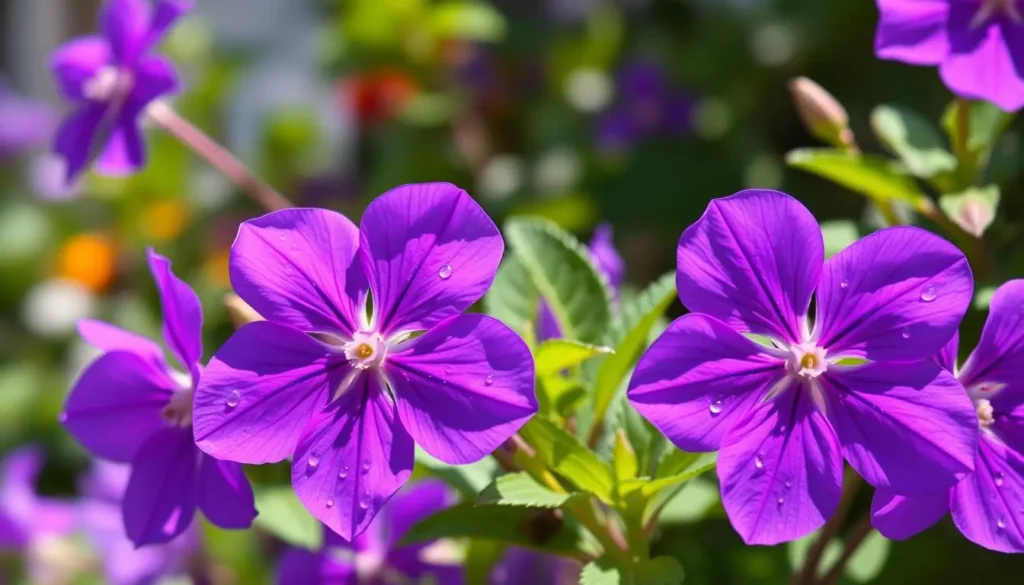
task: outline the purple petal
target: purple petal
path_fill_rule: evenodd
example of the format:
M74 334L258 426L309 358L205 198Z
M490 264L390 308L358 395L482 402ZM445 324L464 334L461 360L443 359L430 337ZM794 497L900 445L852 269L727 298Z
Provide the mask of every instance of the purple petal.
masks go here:
M811 297L818 280L824 256L824 246L820 228L811 213L795 199L781 192L766 190L746 190L725 198L712 200L701 218L682 233L677 250L677 285L681 302L692 312L704 313L722 320L738 330L770 335L792 343L802 341L801 320L807 314Z
M142 43L142 51L147 50L158 44L170 28L183 16L193 9L193 0L159 0L154 7L148 30Z
M311 513L344 539L350 541L367 528L385 502L409 479L414 461L414 442L400 423L387 394L372 375L363 374L332 404L311 419L299 443L292 463L292 483L299 498Z
M38 499L35 489L35 483L43 462L43 452L37 447L24 447L11 452L4 458L0 472L0 547L11 549L18 549L26 545L32 537L34 517Z
M340 383L348 369L347 362L332 360L331 351L308 336L288 327L260 320L243 326L217 351L202 374L194 399L193 423L196 442L203 451L218 459L254 464L278 462L291 455L309 418L325 407L329 396Z
M102 321L89 319L79 320L77 326L78 332L87 343L104 352L119 351L126 351L150 358L156 363L162 365L164 361L163 350L155 343L149 339Z
M492 452L514 434L538 409L534 386L534 367L529 348L512 330L496 319L478 314L465 314L442 322L411 342L409 348L389 357L387 372L397 400L397 411L403 425L421 447L433 456L445 462L454 464L474 462Z
M871 485L904 494L923 494L948 488L973 469L978 437L977 417L972 402L954 376L929 361L908 364L872 363L857 367L830 371L820 378L828 403L828 415L842 443L844 455L854 469Z
M387 526L386 545L387 549L394 549L399 542L413 525L442 510L453 504L455 499L450 489L442 482L438 480L424 480L412 485L406 489L399 491L388 503L382 512L382 516L386 518Z
M577 581L581 568L578 563L569 559L524 548L516 547L508 547L507 551L499 564L495 566L490 575L492 585L518 585L526 583L538 585L568 585Z
M140 355L123 351L114 351L101 356L84 371L70 392L62 417L63 424L70 434L95 455L114 461L125 462L131 461L142 444L154 433L164 427L162 413L177 385L164 370L159 369L152 361Z
M227 529L247 529L257 514L254 503L254 495L248 480L239 464L233 462L221 461L204 454L200 454L201 460L198 482L198 507L214 525Z
M150 55L142 58L134 69L135 83L125 105L125 115L127 119L137 124L137 119L142 113L145 107L158 98L165 95L176 93L180 90L180 83L172 61L159 55Z
M911 496L903 496L883 490L876 490L871 505L871 523L885 537L892 540L905 540L927 529L943 518L949 512L950 492L947 488L941 491Z
M959 333L955 332L952 337L933 358L936 363L945 370L951 373L956 373L959 345Z
M948 26L950 18L950 0L876 0L880 13L880 17L875 39L875 51L878 58L895 60L921 65L937 65L945 58L949 50Z
M411 583L424 583L440 585L462 585L465 581L465 570L462 565L440 564L422 560L414 551L403 550L390 554L387 560L388 566L409 578Z
M104 67L110 64L112 56L110 51L110 47L105 40L97 36L90 36L72 40L57 49L52 56L50 65L58 88L64 98L73 101L78 101L86 99L84 87Z
M960 378L967 387L984 382L1007 385L994 396L992 402L997 411L1008 411L1024 401L1024 350L1024 279L1008 281L998 288L991 301L989 312L979 342L962 369Z
M1020 511L1024 509L1024 456L995 440L984 438L979 444L977 469L953 488L950 500L950 505L954 523L969 540L988 549L1006 553L1024 552L1024 518Z
M821 527L837 508L842 489L843 465L839 443L825 416L818 410L805 388L792 387L777 398L739 417L723 438L718 463L723 505L733 526L747 544L771 545L800 538Z
M315 553L307 550L295 548L288 548L282 556L277 569L278 585L359 585L359 577L355 567L325 552Z
M599 271L606 276L612 288L616 291L624 281L625 271L625 265L614 244L612 226L607 223L601 223L595 230L589 245L589 251Z
M732 425L765 397L769 390L786 375L782 359L769 356L757 345L717 319L703 315L690 313L674 321L640 358L629 384L627 395L633 406L680 449L694 453L718 450L723 436Z
M108 42L118 63L124 65L133 65L143 48L142 42L148 31L150 20L150 6L148 0L107 0L100 14L100 29Z
M562 333L556 318L547 302L542 299L538 306L536 329L536 338L538 343L548 340L562 337Z
M596 123L595 140L601 150L612 152L619 152L627 150L631 145L643 138L643 132L633 120L628 111L617 109L603 114Z
M105 118L107 110L106 106L101 104L86 104L70 114L59 127L55 136L53 148L56 153L64 159L66 171L66 182L70 183L76 179L85 168L91 157L93 145L101 125Z
M863 357L875 361L906 361L932 358L955 333L972 300L973 283L970 267L962 252L944 239L919 228L903 226L884 229L864 237L829 259L823 271L817 297L817 321L820 325L819 345L832 354Z
M116 126L101 154L97 157L95 165L97 172L106 176L120 177L129 175L133 173L144 165L145 156L143 138L139 128L132 122L126 123L122 122Z
M940 74L944 82L954 93L963 98L984 100L992 102L1007 112L1013 112L1024 106L1024 41L1020 34L1019 24L1008 20L1004 22L998 19L977 27L963 25L950 28L950 52L940 66ZM968 3L954 7L950 20L963 19L968 23L978 8Z
M157 432L139 448L132 463L132 471L123 502L125 528L128 537L137 547L149 544L165 543L182 533L190 526L197 507L198 483L200 469L199 460L202 455L195 447L188 428L168 427Z
M360 226L362 259L367 273L370 277L375 321L383 334L388 335L398 331L427 329L447 318L460 313L482 297L493 280L505 246L498 229L484 211L465 191L446 183L427 183L400 186L380 196L369 205L362 217Z
M267 320L287 325L305 332L325 332L349 335L360 327L358 300L365 293L367 285L360 264L355 259L359 244L359 231L346 217L334 212L316 209L289 209L271 213L242 224L232 248L230 263L231 282L237 294Z
M150 248L147 252L149 265L160 299L164 319L163 334L165 340L182 366L190 370L194 384L199 378L198 365L202 356L202 327L203 317L202 310L198 297L192 288L172 272L170 261Z

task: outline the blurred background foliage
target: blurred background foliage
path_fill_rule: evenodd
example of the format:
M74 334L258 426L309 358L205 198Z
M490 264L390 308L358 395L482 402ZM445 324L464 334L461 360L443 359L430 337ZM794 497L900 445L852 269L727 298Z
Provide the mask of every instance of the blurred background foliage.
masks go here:
M610 221L627 267L627 282L637 289L672 268L679 233L700 215L709 200L748 187L777 188L799 197L823 223L830 251L879 226L881 216L865 197L785 164L790 149L817 145L797 117L786 83L800 74L818 81L846 107L859 145L866 151L883 151L871 128L871 110L883 103L910 107L935 121L952 99L934 71L875 59L872 48L876 11L873 3L788 0L199 0L196 13L176 28L162 49L179 63L187 90L173 102L181 113L225 143L298 205L328 207L357 219L369 199L407 181L452 181L471 192L499 223L513 214L544 215L585 239L598 222ZM233 330L222 300L228 291L227 254L239 223L261 211L171 137L151 132L148 168L127 180L90 176L74 189L65 189L45 148L60 110L45 72L48 52L66 38L92 29L97 2L78 0L0 0L5 87L0 94L0 452L25 443L43 444L48 457L39 486L44 493L70 496L89 460L56 421L71 379L94 354L74 335L75 320L91 315L158 338L161 315L144 260L147 245L172 258L176 272L197 289L205 308L207 357ZM655 540L655 553L679 557L691 584L781 584L808 543L770 548L745 548L724 517L712 477L689 484L665 511L670 524ZM908 542L864 548L845 579L883 584L1002 581L1024 570L1024 562L969 545L947 521ZM987 288L1024 273L1019 123L1014 123L996 143L988 176L1001 190L998 213L984 238L985 271L978 276L979 299L961 330L965 355L981 330ZM277 543L258 530L232 534L207 527L209 552L233 583L269 583ZM263 484L287 481L283 469L270 467L253 474ZM933 227L907 210L904 219ZM858 509L866 509L870 494L861 492Z

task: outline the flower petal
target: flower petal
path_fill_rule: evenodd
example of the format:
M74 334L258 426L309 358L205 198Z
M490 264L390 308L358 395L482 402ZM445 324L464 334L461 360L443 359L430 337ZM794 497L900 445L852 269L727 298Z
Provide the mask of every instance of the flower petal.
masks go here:
M984 439L979 443L977 469L953 488L950 504L953 520L960 531L972 542L989 549L1006 553L1024 552L1024 520L1021 513L1024 508L1024 456L995 440Z
M194 384L198 379L198 365L202 357L202 329L203 317L202 310L198 297L192 288L172 272L170 261L150 248L147 252L149 265L160 299L164 319L163 334L165 340L182 366L190 370Z
M92 155L93 146L106 115L106 106L98 104L86 104L70 114L59 127L55 136L53 148L56 153L64 159L66 175L65 180L69 184L79 176L89 162Z
M164 363L163 351L160 346L149 339L111 324L102 321L90 319L82 319L77 324L78 332L87 343L104 352L118 351L126 351L150 358L160 365Z
M843 467L840 446L833 430L804 389L791 388L776 399L740 416L723 437L718 462L723 504L731 523L746 543L771 545L800 538L822 526L838 506L842 488Z
M895 60L918 65L937 65L945 58L949 50L948 27L950 16L950 0L877 0L880 16L875 39L875 51L878 58Z
M214 525L227 529L247 529L257 514L254 503L254 495L248 479L244 473L242 467L237 463L218 460L205 454L200 454L201 460L198 482L198 507Z
M141 51L146 51L158 44L170 28L183 16L192 10L194 5L192 0L158 0L154 6L148 29L141 47Z
M153 434L138 450L132 464L132 473L126 489L123 504L125 528L129 539L137 546L165 543L182 533L191 525L198 501L199 458L203 456L195 447L191 434L187 428L167 427Z
M781 359L766 355L760 347L717 319L692 313L675 320L641 357L631 378L627 395L633 406L680 449L694 453L718 450L723 436L732 425L765 397L769 390L786 375Z
M873 361L906 361L932 358L952 336L972 301L973 283L970 267L963 253L944 239L917 227L904 226L884 229L866 236L833 256L825 265L817 295L817 322L820 326L819 345L834 354L864 357Z
M871 524L885 537L892 540L905 540L927 529L939 521L949 512L950 503L950 491L945 489L935 492L911 496L904 496L885 490L876 490L871 503Z
M121 177L129 175L135 172L144 165L145 157L143 139L139 128L132 122L127 123L121 122L114 128L106 145L101 153L97 158L95 164L96 171L105 176Z
M940 66L940 76L949 89L962 98L990 101L1005 111L1014 112L1024 106L1024 43L1019 34L1019 24L1009 21L1003 22L995 21L979 27L964 26L950 27L950 52ZM965 19L969 22L977 8L969 3L963 3L958 6L954 4L950 19Z
M347 362L334 360L329 350L305 334L288 327L260 320L243 326L217 351L202 374L194 399L193 426L197 445L208 454L218 459L254 464L278 462L291 455L309 418L325 406L331 393L339 386L348 368Z
M360 264L355 259L359 244L358 228L345 217L332 211L316 209L289 209L270 213L242 224L231 250L230 271L232 286L240 297L267 320L284 324L305 332L326 332L348 336L359 328L357 300L365 293L367 286Z
M791 343L801 341L801 318L807 314L812 294L817 283L824 257L823 237L816 221L807 209L795 199L778 191L750 189L739 192L729 197L712 200L702 217L682 233L677 250L677 285L681 302L692 312L704 313L722 320L737 330L771 335Z
M962 369L960 378L965 386L971 386L982 382L1006 384L1004 388L993 397L992 402L997 411L1008 411L1024 401L1024 369L1020 365L1024 360L1024 280L1017 279L1007 282L998 288L991 301L988 317L977 345Z
M0 472L0 547L18 549L26 545L32 536L38 497L35 490L35 483L43 462L43 453L38 447L22 447L11 452L4 458Z
M53 54L50 65L53 72L57 87L64 98L74 102L86 99L84 87L101 69L109 64L112 58L110 47L104 39L98 36L88 36L72 40L58 48Z
M361 249L364 265L371 280L375 321L385 336L398 331L427 329L445 319L460 313L482 297L493 280L504 249L503 241L497 228L481 207L464 191L448 183L427 183L400 186L380 196L367 207L360 224Z
M959 349L959 333L955 332L952 337L934 357L933 359L940 367L949 372L956 374L957 370L958 353ZM965 387L968 384L964 383Z
M108 42L119 65L131 66L142 51L142 41L146 35L149 28L151 16L149 2L145 0L107 0L100 14L100 29Z
M120 462L131 461L139 447L155 432L164 427L162 414L177 384L150 360L143 356L125 351L113 351L100 357L82 373L69 394L62 417L62 423L71 435L96 456Z
M857 367L829 372L820 378L828 404L827 413L843 446L844 455L854 469L871 485L903 494L924 494L948 488L973 469L978 437L978 426L975 410L964 389L953 376L929 360L910 364L872 363Z
M278 585L359 585L359 576L354 566L324 552L314 552L297 548L289 548L282 555L277 569Z
M389 551L397 548L397 544L416 523L452 505L455 499L450 489L442 481L430 479L418 482L399 492L390 500L382 513L387 519L386 547Z
M344 539L350 541L365 530L384 504L410 477L414 461L414 442L399 421L394 407L374 376L364 374L337 400L311 419L299 442L292 464L292 482L297 495L311 513Z
M529 348L512 330L496 319L478 314L467 314L454 317L437 325L410 343L408 349L389 357L386 371L396 397L398 414L403 425L421 447L434 457L451 464L474 462L492 452L514 434L538 409L534 383L534 363Z
M155 55L149 55L142 58L134 70L135 78L135 83L125 105L124 116L134 124L138 123L138 118L145 107L158 98L165 95L177 93L180 89L180 82L172 61L163 56Z
M617 290L624 281L625 273L625 263L614 244L612 226L608 223L603 223L597 226L588 247L590 253L598 270L606 276L613 290Z

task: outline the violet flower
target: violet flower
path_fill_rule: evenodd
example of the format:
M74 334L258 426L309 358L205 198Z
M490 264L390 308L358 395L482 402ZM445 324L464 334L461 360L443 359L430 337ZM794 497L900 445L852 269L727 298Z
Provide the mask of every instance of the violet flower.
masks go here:
M52 132L55 125L55 113L44 103L28 99L16 93L0 75L0 162L33 150L45 144Z
M603 223L596 228L588 247L592 259L596 268L607 280L617 298L618 291L624 280L626 267L614 244L611 224ZM538 309L536 334L538 342L561 337L561 330L549 305L542 299Z
M518 547L509 547L503 558L494 568L491 573L490 585L576 585L579 581L581 567L578 562L563 557Z
M386 500L409 478L413 465L414 441L435 458L454 465L482 459L515 433L537 410L532 357L525 343L501 322L485 315L461 313L484 295L493 279L504 248L500 233L482 209L465 191L447 183L404 185L382 195L368 206L358 228L342 214L320 209L286 209L243 223L232 247L229 273L236 293L267 320L244 325L213 355L196 394L195 437L201 449L216 457L247 463L278 462L292 455L292 482L299 498L317 518L348 541L365 530Z
M432 542L403 546L398 544L413 525L453 503L451 493L443 483L435 480L427 480L400 490L381 510L366 532L355 537L349 545L329 529L325 529L325 546L317 552L291 547L283 555L278 568L278 585L399 585L424 582L436 585L460 585L465 582L463 566L434 562L428 553Z
M963 98L989 101L1011 113L1024 106L1024 0L876 0L881 14L874 43L877 57L917 65L938 66L941 78L953 93Z
M844 457L869 484L901 493L926 493L950 486L973 469L978 433L975 409L955 378L927 359L950 340L972 298L972 276L964 254L940 237L916 227L893 227L868 235L824 262L823 234L813 216L796 199L774 190L748 190L711 202L702 217L682 233L677 252L677 283L680 300L692 313L675 320L640 359L627 392L633 405L680 449L693 452L720 450L718 465L724 507L734 527L748 544L771 544L799 538L821 526L834 511L840 499ZM772 345L754 343L744 332L768 337ZM808 319L813 295L817 311L812 324Z
M872 505L872 522L885 537L899 540L908 538L929 527L951 511L955 525L969 540L983 547L1002 552L1024 552L1024 521L1021 516L1024 505L1024 312L1024 280L1013 280L1001 286L993 297L988 318L978 344L961 371L957 372L958 337L954 336L935 358L941 367L957 375L975 406L980 433L980 441L974 471L950 489L924 495L902 496L887 491L877 490Z
M127 537L121 511L123 498L130 479L131 470L129 466L97 460L80 483L82 498L78 505L81 527L90 540L99 555L105 577L110 585L154 585L166 577L185 575L192 558L199 551L199 530L194 524L165 544L137 548Z
M216 526L231 529L248 528L256 514L253 493L240 465L215 459L199 451L193 442L192 421L193 394L200 377L202 311L196 292L172 273L169 260L149 250L149 264L161 300L164 316L163 335L173 355L188 373L173 369L166 361L161 347L149 340L100 321L84 320L79 323L79 332L90 344L106 352L83 372L72 389L62 415L62 423L77 440L96 456L115 462L131 463L132 471L123 502L124 522L128 537L138 546L169 541L189 528L197 508Z
M140 123L147 106L158 98L179 91L179 83L172 63L163 57L149 53L178 18L191 8L191 0L158 0L152 7L148 0L108 0L100 15L99 24L102 35L77 38L57 49L52 58L51 65L59 91L75 107L56 133L53 149L66 160L68 182L72 182L95 157L97 171L110 175L126 175L142 167L145 160L145 149Z
M658 135L668 135L673 136L687 133L690 129L693 106L692 98L669 86L663 71L653 63L635 62L624 67L619 73L618 88L619 98L609 111L601 116L597 124L597 143L602 149L614 151L625 150L637 142Z

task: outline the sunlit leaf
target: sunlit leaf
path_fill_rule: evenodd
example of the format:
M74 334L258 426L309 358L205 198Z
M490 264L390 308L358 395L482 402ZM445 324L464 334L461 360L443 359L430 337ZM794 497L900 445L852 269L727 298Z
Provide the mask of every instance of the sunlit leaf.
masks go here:
M323 538L323 529L321 523L311 515L299 500L290 486L254 486L255 505L258 512L254 524L286 542L295 546L316 550L320 548Z
M898 106L888 105L880 105L873 110L871 116L871 124L880 141L894 154L898 155L912 175L924 178L930 178L942 173L954 170L957 163L956 158L948 150L938 129L926 119L912 110Z
M577 438L548 420L536 416L522 428L521 433L523 437L546 465L579 489L596 495L607 502L611 503L614 489L614 473L610 465L584 446Z
M519 472L504 475L497 478L482 491L477 500L479 504L487 504L547 508L558 508L565 504L574 494L554 492L538 483L526 473Z
M914 179L895 163L881 156L824 148L808 148L791 151L786 158L789 165L830 180L862 195L883 203L901 201L914 205L924 196Z

